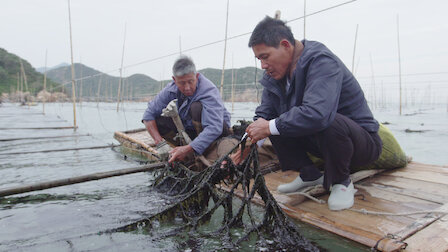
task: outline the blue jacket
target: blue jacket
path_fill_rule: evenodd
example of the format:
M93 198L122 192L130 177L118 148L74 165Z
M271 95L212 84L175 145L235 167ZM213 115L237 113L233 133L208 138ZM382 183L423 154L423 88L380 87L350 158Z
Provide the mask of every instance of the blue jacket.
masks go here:
M304 49L298 61L290 83L290 88L285 92L286 77L278 81L265 74L260 82L264 87L261 104L257 107L255 119L261 117L267 120L276 119L275 123L280 135L285 136L297 137L310 135L318 132L328 127L333 121L337 113L347 116L369 132L377 132L379 127L378 123L374 118L368 106L362 90L358 82L338 57L322 44L318 42L303 40Z
M189 144L198 154L202 154L208 146L222 134L223 124L230 128L230 114L226 109L220 95L219 91L215 85L203 75L199 73L198 81L195 93L189 97L185 97L178 89L174 81L170 83L151 101L150 101L142 119L148 121L154 120L159 117L162 111L171 100L178 99L178 103L182 99L184 100L183 104L177 104L179 114L185 129L194 130L191 117L189 115L191 103L198 101L202 103L202 111L201 120L203 131Z

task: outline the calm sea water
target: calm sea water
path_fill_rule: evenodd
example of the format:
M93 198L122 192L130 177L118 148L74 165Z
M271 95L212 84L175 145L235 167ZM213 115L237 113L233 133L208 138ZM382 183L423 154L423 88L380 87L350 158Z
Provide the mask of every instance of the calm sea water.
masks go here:
M145 218L159 211L167 204L162 196L153 191L148 185L153 177L152 173L141 173L61 187L35 192L0 198L0 251L163 251L182 250L189 251L188 243L174 239L157 239L157 235L140 232L100 234L100 232L125 225ZM77 106L77 122L79 129L75 132L71 129L45 130L30 130L25 128L69 126L73 124L73 105L66 103L58 103L45 105L45 115L42 114L42 106L22 107L12 104L3 104L0 108L0 139L25 138L21 140L7 141L0 141L0 189L98 172L138 166L139 164L131 160L124 160L123 155L119 150L101 149L43 153L13 154L8 153L96 146L101 146L117 142L113 138L113 132L143 127L140 120L147 103L137 103L125 104L117 113L116 104L106 103L85 103ZM407 108L400 117L397 109L376 109L374 113L379 122L386 122L407 154L413 157L413 161L442 165L448 165L448 155L444 147L448 139L448 114L445 106L436 107L431 106L424 108ZM298 223L305 236L323 248L333 251L368 251L368 248L300 223ZM239 119L251 119L256 103L236 103L234 106L232 124ZM27 138L44 136L66 136L63 138L31 139ZM406 133L406 128L420 133ZM228 110L232 112L232 104L226 104Z

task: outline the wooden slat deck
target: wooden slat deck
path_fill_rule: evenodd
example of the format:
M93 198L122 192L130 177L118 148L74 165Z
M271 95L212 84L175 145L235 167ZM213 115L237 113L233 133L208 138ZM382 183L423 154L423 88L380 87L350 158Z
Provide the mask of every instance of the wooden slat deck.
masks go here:
M264 175L266 184L272 194L283 209L291 217L370 247L374 247L381 251L396 251L402 249L406 251L448 251L448 215L428 213L395 216L389 215L374 215L361 213L350 210L338 211L330 211L327 205L310 200L303 201L303 196L296 194L283 195L275 191L278 185L292 181L299 173L292 171L278 171ZM411 162L404 168L378 173L366 178L362 172L351 175L358 179L365 178L354 184L358 191L353 209L364 209L368 211L394 213L399 214L420 211L448 211L448 167L444 166L428 165L415 162ZM126 138L132 148L143 148L148 151L154 151L150 145L151 139L147 140L148 134L143 129L139 131L127 132L116 135L117 140ZM328 193L317 198L327 201ZM263 203L259 197L255 197L254 202L259 204Z

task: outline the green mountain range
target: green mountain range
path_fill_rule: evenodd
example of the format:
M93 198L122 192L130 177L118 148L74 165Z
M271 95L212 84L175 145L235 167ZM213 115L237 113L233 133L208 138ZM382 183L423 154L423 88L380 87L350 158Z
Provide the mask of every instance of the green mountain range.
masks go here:
M35 95L39 91L43 89L44 75L38 72L32 67L30 63L14 54L8 52L0 47L0 93L13 93L19 90L23 90L23 92L29 92ZM54 81L47 79L47 90L58 85L59 84ZM26 83L21 70L20 60L22 61L23 67L25 73L26 79Z
M119 83L119 77L108 75L82 64L74 64L76 80L76 86L77 98L82 93L83 100L95 100L97 96L102 100L115 100L117 96ZM134 100L145 99L148 97L156 95L164 86L173 80L166 80L158 81L150 77L143 74L135 74L122 79L121 89L120 93L124 100ZM255 73L257 76L257 81L262 77L263 71L252 67L245 67L247 68L234 69L235 96L255 88ZM65 66L48 71L47 76L54 81L61 83L64 88L60 90L71 96L71 66ZM220 88L222 71L218 69L207 68L199 71L214 83ZM223 87L224 99L229 100L231 96L232 69L225 70ZM256 87L262 89L258 83Z
M119 77L106 74L77 62L74 66L76 80L75 85L76 95L78 99L94 101L98 99L102 101L116 101L120 79ZM43 89L43 74L38 72L25 60L0 48L0 93L5 93L16 92L18 80L20 90L20 60L22 60L27 79L28 89L32 95L36 95L39 91ZM260 80L263 74L263 70L252 67L247 67L236 69L225 69L224 78L223 91L225 100L231 100L232 78L233 73L233 83L235 83L235 100L239 101L253 100L256 98L255 94L262 89L260 84L255 85L256 81ZM121 88L120 93L124 100L145 100L157 94L171 80L166 80L158 81L144 74L135 74L122 79ZM70 98L72 93L71 76L71 66L62 64L62 66L51 69L47 71L47 90L51 92L65 92ZM222 70L219 69L207 68L198 71L215 83L220 89Z

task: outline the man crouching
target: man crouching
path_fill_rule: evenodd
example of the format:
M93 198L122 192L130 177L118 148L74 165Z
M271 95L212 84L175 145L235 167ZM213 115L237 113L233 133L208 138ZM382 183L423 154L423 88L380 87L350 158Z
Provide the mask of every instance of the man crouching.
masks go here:
M189 57L182 56L174 62L173 71L173 82L169 83L153 100L149 102L143 117L142 121L157 146L157 150L162 158L169 158L168 162L183 161L194 153L198 155L202 155L216 139L229 134L230 120L230 114L226 109L216 86L209 80L201 74L197 72L194 63ZM162 110L165 109L170 102L176 105L178 113L187 134L192 140L188 145L178 146L171 150L166 143L166 140L176 145L175 137L177 130L172 118L161 116Z

